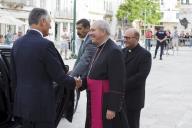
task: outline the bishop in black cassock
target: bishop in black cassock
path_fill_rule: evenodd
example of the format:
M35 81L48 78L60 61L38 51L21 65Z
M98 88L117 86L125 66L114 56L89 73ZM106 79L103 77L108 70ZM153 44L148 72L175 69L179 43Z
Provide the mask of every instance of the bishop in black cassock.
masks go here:
M127 124L126 115L124 111L124 94L125 88L124 84L125 78L125 69L123 55L121 51L117 45L109 38L109 24L104 21L99 20L94 23L91 27L90 36L92 40L97 46L97 50L94 56L89 68L88 77L83 80L83 87L86 87L88 94L87 109L86 128L128 128Z

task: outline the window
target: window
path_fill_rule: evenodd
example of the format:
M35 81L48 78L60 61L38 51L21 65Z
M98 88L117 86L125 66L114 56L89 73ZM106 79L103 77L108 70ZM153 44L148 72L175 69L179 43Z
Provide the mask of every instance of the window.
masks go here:
M164 5L164 0L161 0L161 5Z
M162 20L164 17L164 12L160 12L162 13L160 15Z
M67 22L63 22L63 28L66 28L68 31L68 23Z
M187 5L192 4L192 0L181 0L181 4L186 4Z
M59 11L60 9L60 4L61 6L60 0L56 0L56 10Z
M110 2L109 5L109 10L111 13L112 9L112 2Z
M46 0L41 0L40 3L40 7L42 8L46 7Z
M179 19L179 13L176 13L176 19Z
M106 0L104 0L104 10L107 11L108 9L108 1Z
M26 5L30 6L35 5L33 3L35 2L32 0L27 0L25 1Z
M104 11L106 8L106 1L104 0Z

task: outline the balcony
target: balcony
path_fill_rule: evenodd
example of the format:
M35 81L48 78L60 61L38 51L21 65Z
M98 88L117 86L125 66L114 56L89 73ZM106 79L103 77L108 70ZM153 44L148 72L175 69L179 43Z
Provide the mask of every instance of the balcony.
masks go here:
M23 8L24 4L24 3L16 1L10 0L1 0L0 2L3 6L13 9L19 9Z
M6 6L12 9L20 9L24 7L22 6L34 6L35 4L35 0L0 0L0 3L4 6Z
M62 9L64 10L59 10L61 11L57 10L56 9L55 14L54 17L56 18L60 18L73 19L73 14L72 10L66 9Z

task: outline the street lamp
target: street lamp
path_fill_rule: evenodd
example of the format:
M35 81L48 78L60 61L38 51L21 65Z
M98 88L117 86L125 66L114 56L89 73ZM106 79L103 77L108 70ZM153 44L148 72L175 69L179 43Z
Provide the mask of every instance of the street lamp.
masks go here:
M76 28L76 0L74 0L73 13L73 32L72 45L72 52L75 56L75 42L76 36L75 38L76 34L76 30L75 32Z
M144 14L144 39L145 41L145 37L146 25L146 9L145 7Z

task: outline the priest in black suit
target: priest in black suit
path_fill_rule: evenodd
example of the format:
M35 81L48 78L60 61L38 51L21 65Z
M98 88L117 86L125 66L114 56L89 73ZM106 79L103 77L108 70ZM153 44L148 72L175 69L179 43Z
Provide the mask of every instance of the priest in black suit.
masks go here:
M149 52L140 46L138 42L140 37L139 33L136 29L132 28L129 29L125 31L124 38L125 46L126 46L123 50L124 58L125 56L126 74L126 89L125 100L126 104L128 121L130 126L130 128L139 128L140 113L142 108L144 107L145 91L145 85L146 79L150 71L151 67L151 56L150 52Z

